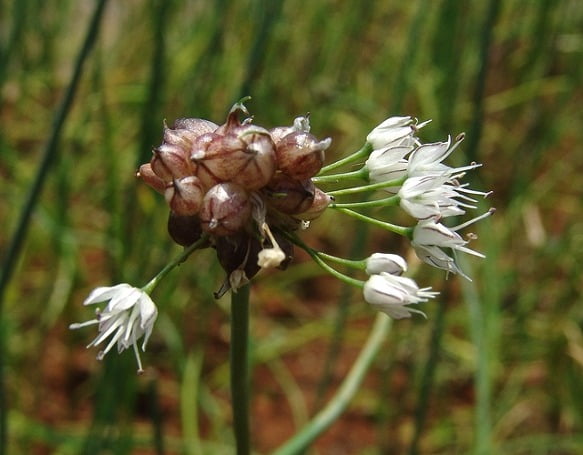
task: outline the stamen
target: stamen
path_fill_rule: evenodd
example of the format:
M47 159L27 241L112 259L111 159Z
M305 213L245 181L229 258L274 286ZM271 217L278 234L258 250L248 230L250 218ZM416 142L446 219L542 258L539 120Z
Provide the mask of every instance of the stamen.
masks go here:
M450 228L453 231L457 231L488 217L492 215L493 215L496 210L495 208L490 208L487 212L457 226Z

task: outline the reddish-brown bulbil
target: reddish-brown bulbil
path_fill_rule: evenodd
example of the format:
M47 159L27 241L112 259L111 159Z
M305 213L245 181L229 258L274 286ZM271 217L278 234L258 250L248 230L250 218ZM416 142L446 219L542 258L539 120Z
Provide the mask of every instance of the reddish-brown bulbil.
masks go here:
M326 139L319 142L311 133L301 132L294 132L282 138L279 142L276 149L278 168L284 173L297 180L304 180L313 177L319 172L323 165L324 159L324 151L331 145L331 139Z
M242 229L249 220L251 213L251 204L247 193L243 188L236 184L232 183L221 183L212 187L205 195L200 213L201 224L204 231L219 236L231 235Z
M285 174L277 173L267 186L261 189L261 193L268 206L272 207L280 212L291 215L300 213L309 209L314 201L315 189L313 182L309 179L298 181Z

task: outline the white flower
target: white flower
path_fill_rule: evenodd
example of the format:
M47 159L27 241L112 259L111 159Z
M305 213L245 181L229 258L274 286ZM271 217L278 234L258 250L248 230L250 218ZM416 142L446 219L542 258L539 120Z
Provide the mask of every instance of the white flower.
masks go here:
M369 275L384 273L395 275L400 275L407 270L407 262L400 256L395 254L375 253L366 259L366 273Z
M437 268L456 274L458 274L471 281L469 277L462 272L456 264L454 259L448 255L438 246L433 246L414 244L413 245L414 250L419 259L428 264Z
M447 255L441 248L450 248L455 251L459 251L479 257L484 258L484 255L471 249L466 247L469 242L463 239L456 231L461 228L469 224L469 222L453 228L449 228L439 223L432 219L420 221L414 229L411 243L418 257L424 262L452 273L458 273L468 279L470 279L459 270L454 259ZM470 222L474 222L484 217L488 216L493 212L488 212L478 217Z
M426 125L428 122L417 125L417 120L409 116L397 116L388 118L372 130L368 135L366 141L372 145L374 150L403 145L408 146L414 145L419 142L415 136L416 131Z
M421 145L410 154L407 172L407 176L411 177L427 175L446 175L459 174L464 171L481 166L480 164L474 163L467 166L456 168L452 168L442 163L459 145L463 140L464 136L460 134L451 148L451 137L445 142L430 143Z
M421 220L431 218L440 218L465 214L464 208L471 208L475 210L477 201L465 194L480 195L485 197L489 194L469 189L464 185L457 184L456 179L452 181L450 176L444 175L426 175L408 178L404 183L398 193L401 208L414 217Z
M264 235L268 237L272 245L272 246L261 250L258 254L258 265L262 268L271 268L280 266L282 262L286 259L286 255L279 245L271 231L267 223L264 220L260 226Z
M429 299L435 297L439 293L430 291L431 288L419 288L413 279L384 273L372 275L364 285L363 292L365 300L378 310L384 312L389 316L395 319L409 318L413 313L425 314L419 310L413 309L409 305L427 301Z
M263 268L269 268L278 267L286 258L285 254L277 244L272 248L265 248L258 253L258 265Z
M88 305L108 301L109 302L103 311L97 310L95 319L82 323L71 324L69 329L76 329L91 325L97 324L99 334L87 347L97 346L110 337L109 344L96 356L100 361L117 342L118 353L132 346L138 365L138 372L143 372L142 365L137 345L138 339L144 338L141 348L144 352L158 313L155 305L147 293L142 290L125 283L111 287L99 287L93 290L83 304Z
M413 147L409 146L397 146L372 151L365 163L365 167L368 172L368 180L374 183L385 182L401 178L407 174L408 162L404 157L413 151Z

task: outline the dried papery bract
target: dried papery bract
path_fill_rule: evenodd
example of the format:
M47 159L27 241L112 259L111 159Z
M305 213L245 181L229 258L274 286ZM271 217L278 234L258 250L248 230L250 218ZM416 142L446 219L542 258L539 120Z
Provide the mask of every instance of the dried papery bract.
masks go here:
M316 175L322 167L325 156L324 151L330 146L331 142L330 137L319 142L312 134L303 132L294 132L282 138L278 143L276 148L278 167L282 172L297 180L302 180L310 178Z
M251 206L248 194L243 188L236 184L232 183L221 183L212 187L205 195L200 213L201 224L204 231L219 236L231 235L242 229L249 220L251 213Z

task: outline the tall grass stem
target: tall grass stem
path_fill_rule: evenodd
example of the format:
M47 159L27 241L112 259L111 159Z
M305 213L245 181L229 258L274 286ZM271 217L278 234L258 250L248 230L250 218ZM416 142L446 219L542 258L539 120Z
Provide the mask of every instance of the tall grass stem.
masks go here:
M236 442L236 455L250 455L249 393L249 361L248 356L249 334L249 304L250 286L248 284L231 293L231 329L230 352L230 380L233 415L233 424Z
M49 170L57 155L60 136L64 125L72 106L83 71L85 63L96 41L107 0L99 0L91 17L85 38L76 59L71 79L55 115L49 138L44 148L38 168L31 186L23 204L23 208L21 212L0 268L0 323L2 319L2 312L5 290L11 278L29 227L32 214L37 204L48 175ZM7 441L7 407L3 402L0 408L0 453L5 453ZM3 372L3 368L0 368L0 396L5 398ZM0 363L4 363L6 357L2 356ZM1 344L4 337L0 337ZM0 402L5 401L1 397Z
M383 313L378 313L374 324L366 343L345 379L336 393L325 407L307 424L286 443L274 452L274 455L292 455L300 453L307 448L313 441L336 421L345 410L359 388L366 374L390 329L392 320Z

